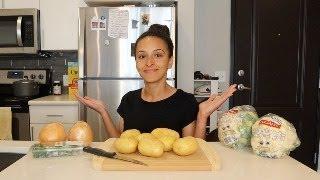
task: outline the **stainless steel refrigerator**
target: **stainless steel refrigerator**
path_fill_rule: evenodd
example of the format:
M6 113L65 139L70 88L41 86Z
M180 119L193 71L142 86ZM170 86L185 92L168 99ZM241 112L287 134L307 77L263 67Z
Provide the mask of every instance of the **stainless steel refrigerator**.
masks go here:
M78 85L80 95L87 96L101 100L107 105L107 109L115 125L119 125L120 116L116 110L120 103L122 96L129 91L138 89L143 87L144 83L136 69L135 59L132 52L136 39L152 25L156 23L167 25L170 30L172 39L175 46L176 32L176 11L175 7L141 7L125 6L123 7L88 7L79 9L79 48L78 52L79 64L79 80ZM88 108L81 105L81 119L88 121L94 132L94 141L105 141L108 137L103 122L98 113ZM170 85L175 86L176 78L176 67L174 62L173 66L167 73L167 80Z

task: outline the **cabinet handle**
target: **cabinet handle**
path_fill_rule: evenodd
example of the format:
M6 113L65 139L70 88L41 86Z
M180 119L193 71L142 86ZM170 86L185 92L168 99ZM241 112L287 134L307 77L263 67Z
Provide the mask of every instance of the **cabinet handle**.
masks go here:
M31 126L31 141L34 141L34 136L33 138L34 132L34 128L35 127Z
M45 115L48 117L63 117L63 115L62 115L56 114L58 115Z

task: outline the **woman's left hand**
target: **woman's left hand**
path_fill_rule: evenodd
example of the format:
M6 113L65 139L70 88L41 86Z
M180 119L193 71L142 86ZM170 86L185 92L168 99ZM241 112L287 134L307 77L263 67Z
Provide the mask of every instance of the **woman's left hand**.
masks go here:
M229 85L228 89L221 94L219 95L211 95L208 100L205 101L199 104L199 114L201 117L205 117L202 119L207 119L210 115L222 105L229 97L233 95L233 93L237 90L236 87L238 85L234 84L230 86Z

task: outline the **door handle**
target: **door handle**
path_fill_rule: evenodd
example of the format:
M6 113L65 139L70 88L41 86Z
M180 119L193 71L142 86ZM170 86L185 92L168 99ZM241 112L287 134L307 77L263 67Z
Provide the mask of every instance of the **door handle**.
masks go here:
M16 32L17 36L17 40L18 46L22 47L23 46L22 37L22 26L21 28L22 24L22 16L19 16L17 20Z
M246 90L251 90L251 88L250 87L246 87L242 84L239 84L237 87L237 88L239 91Z

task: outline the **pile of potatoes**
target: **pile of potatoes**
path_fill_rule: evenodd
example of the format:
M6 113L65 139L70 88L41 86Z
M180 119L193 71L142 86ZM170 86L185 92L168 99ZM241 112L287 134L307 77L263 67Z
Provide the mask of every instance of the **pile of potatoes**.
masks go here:
M198 146L197 142L195 138L190 136L182 138L180 138L179 133L173 130L166 128L156 128L150 133L140 133L140 131L135 129L126 130L121 134L120 138L116 139L114 143L114 146L117 151L121 153L127 154L136 152L137 148L141 155L152 157L161 157L164 152L168 152L172 150L176 154L181 156L185 156L193 154L197 150Z

